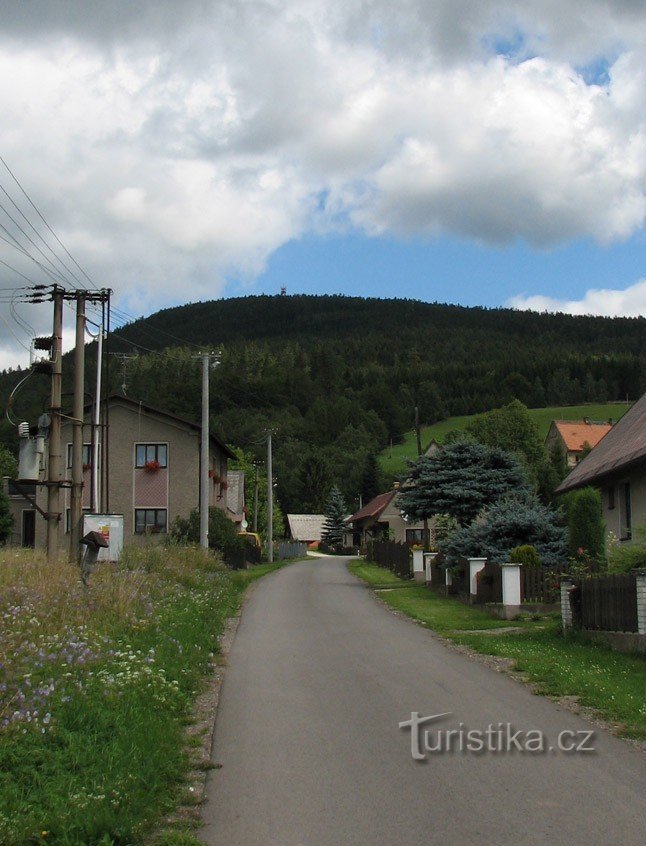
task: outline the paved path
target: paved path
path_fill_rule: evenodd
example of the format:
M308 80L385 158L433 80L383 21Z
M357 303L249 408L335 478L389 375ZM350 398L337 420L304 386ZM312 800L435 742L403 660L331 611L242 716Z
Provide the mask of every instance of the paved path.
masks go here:
M412 761L410 730L397 728L414 710L426 715L450 711L452 716L436 724L437 729L457 728L462 721L470 730L510 721L515 728L542 730L552 742L561 730L591 730L590 724L508 678L447 648L427 631L381 606L364 585L348 573L343 559L320 559L279 570L258 583L247 604L229 658L216 725L214 761L222 766L210 773L203 840L213 846L403 846L433 843L445 846L544 844L552 846L642 846L646 841L645 767L643 754L604 731L597 732L595 753L586 755L544 754L431 754L424 763Z

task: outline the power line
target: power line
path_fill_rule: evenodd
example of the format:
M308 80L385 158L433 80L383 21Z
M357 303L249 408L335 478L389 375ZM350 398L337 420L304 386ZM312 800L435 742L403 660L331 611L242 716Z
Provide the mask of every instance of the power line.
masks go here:
M12 178L22 193L43 223L70 259L94 289L99 290L95 284L81 266L67 249L53 229L33 201L17 177L11 169L2 155L0 155L0 161Z

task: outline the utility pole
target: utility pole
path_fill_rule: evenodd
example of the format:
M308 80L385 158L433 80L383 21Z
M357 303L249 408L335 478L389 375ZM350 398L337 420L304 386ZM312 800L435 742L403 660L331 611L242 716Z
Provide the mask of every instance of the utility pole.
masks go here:
M415 415L414 419L415 423L416 441L417 445L417 453L420 457L422 453L421 436L419 416L419 407L416 403L414 410Z
M415 408L415 426L417 446L417 452L418 458L422 456L421 434L419 420L419 407L416 403ZM429 548L430 544L430 536L429 531L428 518L423 518L423 547L426 552Z
M56 285L51 293L54 305L52 343L50 418L47 494L47 556L48 564L52 565L56 563L59 547L60 499L61 467L61 402L62 380L62 330L64 290Z
M267 535L268 557L269 564L273 562L273 482L272 459L272 432L270 429L267 434Z
M253 526L253 532L257 534L258 528L258 510L259 488L259 481L258 464L254 462L255 476L254 499Z
M208 550L209 497L209 378L210 356L208 353L201 356L202 362L202 417L200 463L200 546Z
M81 550L83 487L83 438L84 394L85 340L85 295L77 291L76 302L76 331L74 357L74 381L72 435L72 482L70 506L70 542L69 559L71 563L80 562Z
M102 319L98 337L97 354L97 363L95 397L93 413L92 440L91 477L92 490L91 502L93 513L101 513L100 494L99 456L100 452L100 415L102 380L104 324Z

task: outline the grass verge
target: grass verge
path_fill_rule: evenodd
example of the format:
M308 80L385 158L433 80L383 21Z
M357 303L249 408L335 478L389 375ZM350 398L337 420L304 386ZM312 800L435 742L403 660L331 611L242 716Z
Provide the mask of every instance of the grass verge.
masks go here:
M180 800L190 755L184 730L227 618L236 612L248 583L282 565L261 565L250 571L230 573L213 556L198 549L147 547L126 552L120 566L102 565L85 590L79 581L77 568L62 562L51 568L30 550L4 550L0 554L0 842L5 846L54 843L63 846L111 846L142 843L147 831Z
M421 622L444 637L484 654L497 656L512 660L515 667L534 685L537 692L556 697L576 697L580 704L593 709L606 720L616 725L619 735L646 740L646 703L643 696L646 685L646 660L643 656L619 654L601 645L592 644L574 635L566 637L562 635L559 621L553 619L514 621L507 622L489 616L486 611L465 605L454 598L442 596L420 585L403 589L378 590L383 585L393 586L392 580L408 586L391 573L364 561L350 562L349 569L378 591L380 598L393 608Z

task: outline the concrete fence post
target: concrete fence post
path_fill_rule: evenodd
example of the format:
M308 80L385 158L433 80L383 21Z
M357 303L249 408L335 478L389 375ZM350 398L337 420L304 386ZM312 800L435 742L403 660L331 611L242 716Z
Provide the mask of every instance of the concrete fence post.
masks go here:
M560 578L560 600L563 632L573 629L573 618L570 600L570 591L574 584L573 579L569 576L565 575Z
M516 563L502 563L502 601L505 611L505 616L508 618L520 612L521 608L521 594L520 571L521 565Z
M635 571L636 579L636 593L637 611L638 633L646 636L646 568L642 568Z
M412 549L413 577L415 581L424 582L424 554L423 549Z
M468 558L469 568L469 577L470 595L471 601L477 595L478 589L478 585L477 574L485 567L487 560L486 558Z
M439 553L433 552L425 552L424 555L424 566L425 580L427 585L432 584L432 575L434 563Z
M452 585L452 574L448 566L445 571L445 584L447 588Z

